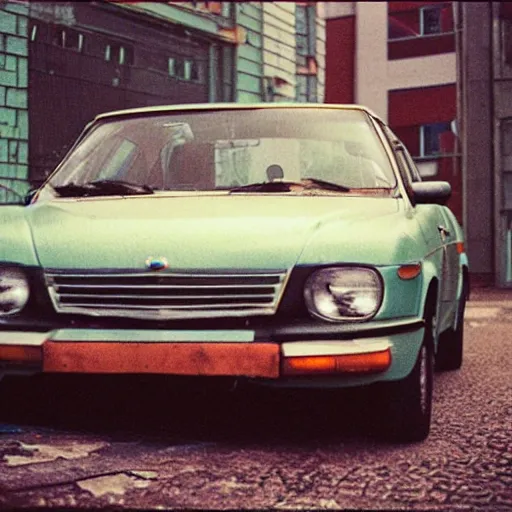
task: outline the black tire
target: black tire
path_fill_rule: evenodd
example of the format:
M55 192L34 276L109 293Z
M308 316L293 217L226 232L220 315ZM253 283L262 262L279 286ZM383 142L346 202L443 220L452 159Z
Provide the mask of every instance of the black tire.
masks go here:
M436 356L436 371L451 371L460 369L463 361L464 327L464 316L467 294L467 288L465 283L457 313L457 328L447 330L439 336L439 341L438 350Z
M427 438L430 431L432 404L434 364L433 343L433 326L435 311L435 305L431 299L426 305L424 317L425 321L425 332L416 363L411 373L404 380L387 383L383 389L384 418L385 424L383 432L387 440L394 442L420 442Z

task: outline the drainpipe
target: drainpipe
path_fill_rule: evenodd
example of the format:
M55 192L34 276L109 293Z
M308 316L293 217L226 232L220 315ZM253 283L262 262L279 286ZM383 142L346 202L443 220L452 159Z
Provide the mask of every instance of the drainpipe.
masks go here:
M456 82L457 100L457 133L458 131L457 144L461 151L462 192L463 201L462 208L462 222L466 240L468 239L467 235L468 225L467 219L468 211L467 174L467 118L466 114L467 100L467 81L466 77L467 71L467 53L464 28L467 21L465 2L452 2L452 6L454 11L456 54L456 70L457 78Z
M455 43L456 67L456 122L454 131L456 136L456 144L454 154L452 158L452 169L456 172L462 173L461 181L464 190L464 181L462 167L462 156L460 156L462 152L462 121L461 117L463 112L462 105L462 83L461 46L462 22L461 4L458 2L452 2L453 15L454 21ZM464 199L465 195L463 189L463 210L464 208ZM458 167L458 158L460 162L460 170Z
M214 43L210 43L209 50L209 56L208 60L209 68L209 103L213 103L218 101L217 94L217 89L218 61L218 46Z
M491 261L492 265L491 270L495 286L500 286L500 282L502 277L501 250L503 249L501 241L501 216L500 212L501 200L499 187L501 180L500 172L501 154L501 133L499 120L496 116L494 99L496 91L496 85L495 77L501 72L496 68L495 57L495 49L500 49L501 22L498 15L500 4L497 2L488 2L489 30L489 84L490 150L490 161L491 175L490 179L492 195L491 194L492 205L491 232L493 235L491 241L491 248L493 257Z

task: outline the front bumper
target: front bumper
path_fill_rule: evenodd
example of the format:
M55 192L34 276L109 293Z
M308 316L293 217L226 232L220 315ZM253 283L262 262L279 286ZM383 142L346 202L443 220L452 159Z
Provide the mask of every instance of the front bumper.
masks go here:
M148 373L154 374L206 376L229 376L253 379L263 384L286 387L343 387L364 385L380 381L402 379L410 373L416 360L423 337L423 325L419 319L410 320L408 330L402 320L394 333L389 328L386 332L346 333L343 337L321 336L317 333L300 332L300 336L285 336L281 340L261 338L261 334L251 330L178 330L65 328L44 332L0 331L0 376L15 374L51 373L136 374ZM315 374L289 375L288 363L291 359L312 358L324 362L328 357L339 362L334 369ZM363 360L377 361L385 353L389 353L389 364L379 367L375 366L362 367L359 363ZM354 366L351 361L359 362Z

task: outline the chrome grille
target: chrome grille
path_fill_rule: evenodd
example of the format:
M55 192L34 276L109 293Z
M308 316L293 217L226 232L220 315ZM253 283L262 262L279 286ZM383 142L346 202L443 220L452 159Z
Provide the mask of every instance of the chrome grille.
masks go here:
M151 319L205 318L256 315L269 315L275 313L286 282L287 272L273 272L221 274L151 273L72 273L61 271L48 271L45 276L50 296L57 312L66 313L84 314L96 316L112 316Z

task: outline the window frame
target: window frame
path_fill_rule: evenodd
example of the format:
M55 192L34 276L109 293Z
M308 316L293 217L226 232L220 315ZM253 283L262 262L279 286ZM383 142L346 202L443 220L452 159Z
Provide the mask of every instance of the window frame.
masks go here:
M434 123L428 123L420 125L419 136L419 153L418 158L423 159L435 159L444 157L448 156L454 152L445 154L440 152L440 147L437 153L425 153L426 140L425 133L426 132L425 127L430 126L446 124L449 125L449 130L452 131L451 124L454 121L439 121ZM442 132L438 132L437 134L438 138L439 136Z
M402 11L394 11L390 12L388 7L387 18L388 30L387 39L388 43L399 41L403 41L420 39L432 37L440 37L455 33L455 19L453 19L453 25L451 29L447 30L443 30L441 17L444 9L451 8L450 2L441 2L437 4L431 4L415 7ZM389 33L390 27L390 18L394 18L397 23L401 23L400 15L406 13L417 13L418 19L418 23L417 34L405 35L398 37L390 37ZM426 12L429 10L435 10L439 12L439 32L426 32L425 28L426 20ZM413 29L409 27L412 32Z
M426 37L435 35L439 35L444 33L441 27L441 19L442 10L445 4L439 5L429 5L423 6L419 8L419 28L420 30L419 37ZM439 32L425 32L425 13L428 11L437 11L439 18Z

